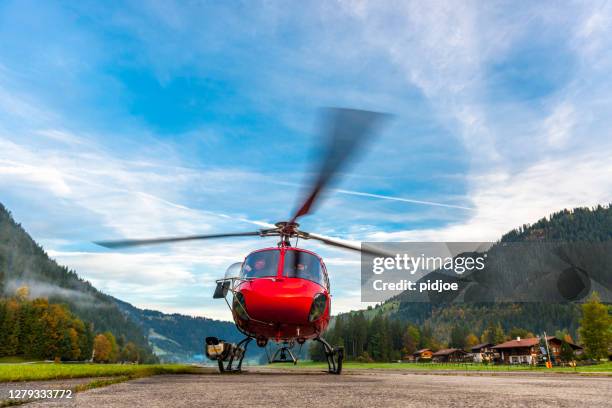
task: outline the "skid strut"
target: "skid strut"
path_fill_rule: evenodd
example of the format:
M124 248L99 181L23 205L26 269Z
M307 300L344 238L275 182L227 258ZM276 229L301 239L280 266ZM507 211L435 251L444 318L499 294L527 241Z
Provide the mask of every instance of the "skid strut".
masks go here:
M325 354L327 359L328 367L328 373L333 374L340 374L342 370L342 366L344 354L344 347L332 347L324 338L318 337L313 340L320 342L323 345Z
M291 344L286 344L276 350L272 357L268 354L268 350L266 348L266 352L268 356L268 363L281 363L292 362L295 366L297 363L297 359L293 353L291 349L292 349L294 344L290 343Z

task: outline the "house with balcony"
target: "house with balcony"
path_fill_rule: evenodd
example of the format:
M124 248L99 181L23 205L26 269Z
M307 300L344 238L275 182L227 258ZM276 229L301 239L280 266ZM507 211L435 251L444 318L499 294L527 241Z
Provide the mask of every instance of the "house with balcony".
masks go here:
M491 348L500 354L500 359L503 363L510 364L537 364L540 358L548 354L546 344L548 344L548 349L553 356L555 361L560 361L561 349L564 341L554 336L546 336L546 342L541 343L541 338L537 337L522 339L518 336L516 339L505 342ZM574 351L575 354L580 354L583 348L571 342L567 342Z
M499 358L499 353L493 349L494 343L483 343L471 347L470 352L470 356L473 362L479 363L488 362L492 362Z
M431 361L433 352L429 349L428 348L424 349L418 350L413 353L411 357L412 357L411 360L416 362L421 361Z

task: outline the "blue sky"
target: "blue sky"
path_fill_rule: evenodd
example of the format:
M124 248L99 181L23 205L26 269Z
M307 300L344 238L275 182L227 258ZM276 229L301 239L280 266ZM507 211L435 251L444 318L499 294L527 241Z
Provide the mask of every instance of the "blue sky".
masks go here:
M224 304L212 301L213 279L222 275L225 267L268 241L238 240L168 246L113 252L91 245L92 240L245 230L288 217L316 156L318 108L324 106L343 106L388 112L394 115L370 150L327 196L315 215L303 218L303 229L352 240L461 241L496 240L503 232L562 208L612 202L612 76L612 6L610 2L517 4L513 2L299 2L47 2L7 1L0 3L0 200L53 257L109 293L142 307L229 319ZM358 256L306 243L328 259L336 312L360 308Z

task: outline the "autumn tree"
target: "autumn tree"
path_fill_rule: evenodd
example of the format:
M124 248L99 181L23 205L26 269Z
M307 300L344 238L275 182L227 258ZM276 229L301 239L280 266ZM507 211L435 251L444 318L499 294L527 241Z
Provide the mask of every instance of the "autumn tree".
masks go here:
M581 339L585 346L586 355L597 360L608 356L608 351L612 342L612 321L607 306L601 303L598 295L595 291L582 306L582 318L580 321L579 333Z
M47 299L38 299L28 300L29 294L27 287L22 287L10 299L0 299L0 356L20 356L38 359L69 360L82 360L88 358L91 351L91 345L88 340L91 335L90 329L64 305L50 303Z
M108 331L104 333L104 336L108 339L110 346L109 362L116 362L119 356L119 348L117 344L117 342L114 336L111 332Z
M122 349L120 355L120 360L124 362L138 362L139 360L139 354L138 347L132 342L127 342L123 348Z
M3 340L0 344L0 355L7 356L14 356L18 354L19 341L19 337L21 333L20 320L20 304L14 299L10 299L4 303L4 317L0 329L0 333L2 333Z
M103 334L99 334L94 338L93 347L93 361L99 363L106 363L110 361L110 359L112 348L110 341L109 342L108 337Z
M421 335L419 329L416 325L410 324L406 329L403 338L403 350L404 354L409 355L416 351L420 341Z
M16 299L19 301L26 301L29 297L30 291L28 286L21 286L16 290L15 295Z
M475 334L471 333L469 334L468 334L465 340L465 344L467 349L470 349L475 346L479 344L479 339Z

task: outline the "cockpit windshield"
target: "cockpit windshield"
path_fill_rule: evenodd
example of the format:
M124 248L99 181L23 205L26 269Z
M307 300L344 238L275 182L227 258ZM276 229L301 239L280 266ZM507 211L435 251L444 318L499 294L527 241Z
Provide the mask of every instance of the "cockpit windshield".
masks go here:
M307 279L315 282L327 288L327 280L322 268L319 258L307 252L295 250L288 250L285 254L283 269L283 276L287 277Z
M277 274L280 251L275 249L271 250L267 250L255 252L249 255L244 262L241 273L241 278L245 279L276 276Z

